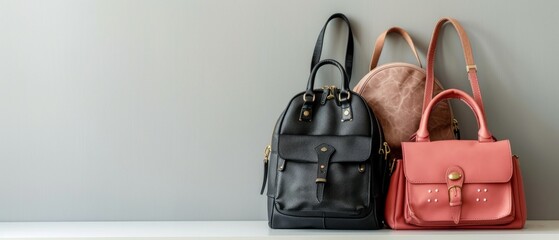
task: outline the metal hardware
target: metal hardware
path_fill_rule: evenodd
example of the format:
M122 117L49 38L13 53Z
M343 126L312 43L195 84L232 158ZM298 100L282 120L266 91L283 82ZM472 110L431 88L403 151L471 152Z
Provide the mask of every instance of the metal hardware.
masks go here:
M271 151L271 145L267 145L264 152L264 163L268 163L269 162L269 158Z
M329 91L329 93L327 97L328 100L336 98L335 97L334 93L335 93L336 86L333 85L328 87Z
M389 172L392 173L393 173L394 170L396 165L396 158L393 158L390 164L389 168Z
M325 183L328 181L324 178L316 178L315 182L318 183Z
M516 158L519 159L519 156L515 154L512 156Z
M278 167L278 171L283 171L285 168L286 161L285 160L281 160L280 163L281 163Z
M453 124L454 129L459 129L458 124L459 123L457 119L454 118L452 121L452 126Z
M468 73L470 70L470 69L474 69L477 73L477 66L475 65L467 65L466 68Z
M454 134L457 139L460 139L460 134L459 123L457 119L453 118L452 122L452 126L453 132Z
M349 115L349 110L345 110L343 114L346 116Z
M307 100L307 96L310 96L308 95L312 96L312 98L311 102L314 102L315 100L315 94L311 94L305 93L304 92L303 97L304 102L308 102Z
M448 179L451 180L458 180L463 176L460 173L456 172L452 172L448 175Z
M350 92L346 90L342 90L338 95L338 99L340 102L344 101L349 100L351 96ZM347 98L343 99L342 98L342 93L343 93L347 94Z
M307 110L306 109L303 113L303 115L306 116L304 117L309 116L310 112Z
M329 151L328 150L328 148L324 147L323 146L320 150L323 152Z
M325 167L326 166L322 164L321 166L320 164L320 169L324 169Z
M361 173L365 172L366 167L365 164L359 164L358 167L358 171Z
M448 189L448 193L449 201L451 199L450 196L450 190L454 189L452 188L460 189L461 191L461 186L457 185L452 185L454 186L450 186Z
M387 160L388 155L391 151L391 150L387 142L385 142L383 143L384 149L384 159Z

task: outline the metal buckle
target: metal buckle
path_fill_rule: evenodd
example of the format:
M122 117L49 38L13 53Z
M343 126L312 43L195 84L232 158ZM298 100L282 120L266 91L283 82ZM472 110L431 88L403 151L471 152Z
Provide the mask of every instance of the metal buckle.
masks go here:
M467 65L466 68L468 73L470 70L470 69L474 69L477 73L477 66L475 65Z

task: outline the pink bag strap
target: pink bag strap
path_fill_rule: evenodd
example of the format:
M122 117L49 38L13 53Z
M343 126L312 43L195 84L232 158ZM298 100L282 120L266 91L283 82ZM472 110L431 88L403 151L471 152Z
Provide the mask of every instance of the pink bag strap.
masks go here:
M383 48L386 36L390 33L397 33L401 36L403 37L410 47L414 54L416 59L417 60L420 67L422 67L422 63L421 62L415 46L411 37L405 30L399 27L393 27L380 34L375 43L375 47L372 56L369 69L370 70L374 69L377 65Z
M457 32L463 49L468 77L472 88L474 98L477 104L484 113L484 107L478 82L477 73L477 68L475 64L469 40L466 33L458 21L452 18L442 18L437 24L434 30L429 47L427 56L427 60L426 81L423 108L424 112L431 99L433 94L434 74L435 52L440 31L445 22L450 22Z
M478 132L478 140L481 142L493 142L494 140L493 135L488 131L486 120L483 111L473 98L466 93L460 90L456 89L450 89L443 91L433 98L431 102L427 105L426 109L423 113L420 123L419 128L415 136L416 142L426 142L430 141L428 129L428 121L432 110L439 102L444 100L453 98L462 100L464 102L471 108L475 115L477 120L479 129Z

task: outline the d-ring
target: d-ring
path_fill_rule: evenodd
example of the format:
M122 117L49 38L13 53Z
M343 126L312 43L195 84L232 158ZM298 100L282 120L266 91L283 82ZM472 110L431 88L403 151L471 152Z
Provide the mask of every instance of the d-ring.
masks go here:
M315 100L315 94L311 94L305 93L304 92L303 97L304 102L307 102L307 96L310 96L308 95L312 96L312 98L311 102L314 102Z
M349 100L351 96L350 91L344 90L343 90L339 92L338 96L338 100L341 102L347 100ZM347 98L346 99L342 99L342 93L346 93L347 94Z

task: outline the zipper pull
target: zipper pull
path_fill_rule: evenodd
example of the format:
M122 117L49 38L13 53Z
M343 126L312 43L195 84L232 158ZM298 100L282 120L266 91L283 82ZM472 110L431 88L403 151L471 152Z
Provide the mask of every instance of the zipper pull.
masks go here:
M388 155L391 151L391 150L387 142L385 142L383 143L384 149L384 159L387 160L388 156Z
M393 158L390 163L389 166L389 173L392 174L396 165L396 158Z
M269 158L271 153L271 145L267 145L264 151L264 169L263 180L260 194L262 195L264 192L266 186L268 171Z
M340 92L338 88L334 85L333 85L329 87L330 89L330 96L329 94L328 99L334 99L334 100L336 103L336 105L341 106L341 103L338 97L339 92Z
M334 85L333 85L329 87L330 91L329 95L327 97L328 100L334 99L335 97L336 86Z
M460 135L460 130L458 125L458 121L457 119L453 119L452 124L453 131L455 139L460 140L461 136Z
M321 88L323 89L323 91L320 104L323 105L326 103L327 99L329 99L330 91L329 86L325 86Z
M269 162L269 158L271 151L271 145L267 145L265 149L264 158L264 163L268 164L267 163Z

